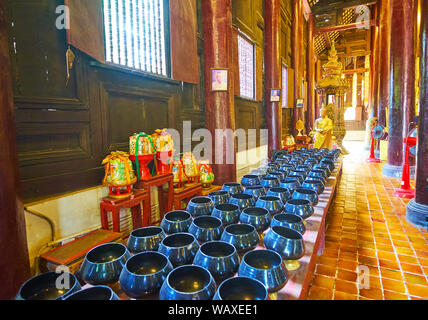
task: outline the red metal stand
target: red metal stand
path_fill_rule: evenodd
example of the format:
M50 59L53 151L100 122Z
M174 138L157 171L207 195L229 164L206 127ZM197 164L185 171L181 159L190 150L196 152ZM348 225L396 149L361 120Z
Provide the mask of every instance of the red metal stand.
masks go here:
M171 162L172 156L172 151L167 151L163 152L157 152L158 170L158 174L160 175L167 174L171 173L171 166L172 160Z
M380 163L381 161L381 160L375 157L375 145L374 130L372 130L371 133L372 140L371 145L370 157L367 160L366 158L366 162L371 163Z
M417 138L413 137L407 137L403 140L406 145L404 162L402 176L401 188L397 189L394 190L394 195L401 198L406 198L411 199L415 197L415 191L410 185L410 176L409 153L409 149L417 144Z

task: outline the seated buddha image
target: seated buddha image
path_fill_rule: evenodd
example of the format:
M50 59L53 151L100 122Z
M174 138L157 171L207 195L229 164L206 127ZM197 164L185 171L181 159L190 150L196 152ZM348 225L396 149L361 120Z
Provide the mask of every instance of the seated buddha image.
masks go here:
M328 110L325 106L320 110L321 118L317 119L315 123L314 147L319 149L323 148L332 149L333 122L328 116Z

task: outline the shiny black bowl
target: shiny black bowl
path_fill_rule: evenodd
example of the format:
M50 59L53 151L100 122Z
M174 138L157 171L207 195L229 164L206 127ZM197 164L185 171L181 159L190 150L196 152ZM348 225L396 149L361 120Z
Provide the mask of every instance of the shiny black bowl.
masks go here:
M219 240L223 231L222 222L219 218L211 216L201 216L194 219L191 226L189 228L189 233L193 235L201 243L210 241Z
M167 234L171 234L178 233L187 232L192 222L192 217L190 213L186 211L181 210L177 211L173 211L166 214L165 215L161 223L161 226Z
M277 188L272 188L268 191L267 196L270 196L279 197L284 204L285 204L287 200L291 198L291 194L289 190L286 188L279 187Z
M298 179L288 177L290 178L285 179L283 183L280 184L280 187L283 188L287 188L290 192L291 196L294 191L295 190L301 186L301 184Z
M187 207L186 211L190 213L193 217L206 216L207 216L211 215L212 211L214 208L214 204L212 200L208 197L196 197L191 199L187 206Z
M129 238L128 237L127 247L130 252L134 254L146 251L158 251L159 243L166 237L164 230L160 227L153 226L139 229L132 231Z
M309 178L307 178L302 185L302 188L305 188L310 189L316 191L318 195L324 192L324 185L321 180Z
M217 283L220 283L226 279L234 276L238 271L240 260L237 252L234 246L226 242L220 241L214 241L206 243L201 246L192 264L200 266L208 270L214 278Z
M262 208L267 209L271 215L274 215L282 212L284 207L283 203L279 197L271 196L263 196L265 197L260 197L256 203L256 206Z
M148 295L157 293L161 287L168 274L173 270L173 266L167 257L160 252L147 251L134 256L128 260L120 276L120 282L121 288L129 298L141 299Z
M221 237L221 241L223 241L232 244L236 249L239 254L252 250L259 244L260 238L255 227L251 225L245 224L234 224L226 227Z
M279 179L275 177L271 177L267 176L261 180L260 185L268 189L275 187L278 187L280 183Z
M225 183L222 188L223 191L227 191L230 195L238 193L242 193L243 192L242 187L239 183L235 183L231 182L233 183Z
M164 282L161 288L159 295L160 300L208 300L212 299L216 291L216 287L214 279L208 270L196 265L184 265L173 270Z
M174 267L193 263L193 260L196 254L199 249L199 245L197 240L192 234L188 233L177 233L166 237L161 243L158 251L168 257Z
M106 286L95 286L82 290L81 290L67 297L65 300L78 301L90 300L94 301L98 300L103 301L116 301L121 299L116 295L116 294L110 287Z
M226 191L222 190L218 190L211 193L207 196L211 199L215 206L222 204L226 204L229 202L230 194Z
M318 204L319 200L317 192L313 190L309 189L301 188L297 188L293 194L292 199L299 199L308 200L310 201L312 206L316 206Z
M280 183L285 179L287 175L284 172L280 171L274 171L270 173L266 176L269 177L276 178L279 180L279 184Z
M297 260L304 256L305 251L305 247L302 235L298 232L292 229L286 227L278 226L273 226L264 238L264 243L265 247L276 252L285 260Z
M119 281L119 277L126 262L131 256L131 254L123 244L117 243L106 243L98 246L90 250L86 255L79 272L80 276L84 282L93 285L103 285L114 284Z
M291 199L289 200L288 200L285 206L285 212L299 216L304 219L308 218L314 214L314 208L309 200L299 199Z
M303 235L305 233L306 229L303 218L297 215L291 214L279 214L274 216L271 223L271 227L277 226L281 226L289 228L297 231Z
M238 206L239 207L241 211L246 208L250 207L254 207L256 202L253 196L246 194L242 193L244 194L236 194L232 195L229 201L230 204L234 204Z
M255 186L260 184L260 177L257 175L246 175L242 177L241 181L241 185L245 187L250 186Z
M278 291L285 286L288 279L287 269L280 255L274 251L270 250L254 250L246 253L242 260L241 264L238 271L239 276L252 278L261 281L267 289L269 293L272 293Z
M256 207L252 207L254 208L248 208L243 210L240 217L240 221L245 224L248 224L253 226L256 228L257 232L261 233L262 232L269 228L271 217L270 213L267 209Z
M15 300L64 300L72 294L81 290L81 286L76 278L73 274L65 272L65 273L48 272L36 276L26 281L20 288ZM57 282L64 286L62 288L58 288Z
M266 195L266 189L262 186L248 186L250 187L246 187L244 191L244 194L247 194L253 196L256 201L260 197Z
M227 226L228 225L238 223L241 212L240 208L236 205L227 203L228 204L222 204L215 206L215 207L212 213L212 216L218 218L222 221L223 226Z
M254 300L267 300L268 296L268 292L266 288L263 283L258 280L247 277L235 277L226 280L220 285L213 299L214 300Z

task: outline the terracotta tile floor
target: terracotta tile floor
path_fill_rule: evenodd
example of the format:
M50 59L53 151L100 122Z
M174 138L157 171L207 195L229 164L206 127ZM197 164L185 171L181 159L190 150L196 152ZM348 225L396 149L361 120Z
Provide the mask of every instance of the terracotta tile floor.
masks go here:
M352 153L345 157L342 178L338 187L337 195L326 218L326 245L323 254L318 259L308 298L322 300L332 299L339 300L366 299L385 300L428 299L428 233L426 229L419 228L406 221L406 206L408 200L397 198L393 195L394 188L398 187L401 182L397 179L382 177L382 164L367 164L364 160L367 156L366 151L362 152L362 142L347 142L346 148Z

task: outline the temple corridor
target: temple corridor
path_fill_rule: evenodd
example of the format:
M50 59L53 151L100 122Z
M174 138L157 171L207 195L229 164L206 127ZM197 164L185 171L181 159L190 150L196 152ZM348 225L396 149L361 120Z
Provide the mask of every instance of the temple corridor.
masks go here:
M406 206L409 200L398 198L393 195L394 188L399 187L400 179L384 177L382 173L382 164L366 164L367 153L363 151L363 141L347 141L345 147L352 153L344 158L343 174L337 192L336 198L327 215L326 224L326 240L323 255L318 258L317 264L308 299L335 300L366 299L381 300L425 299L428 295L428 231L406 221ZM359 290L357 278L357 266L368 266L370 279L369 288Z

